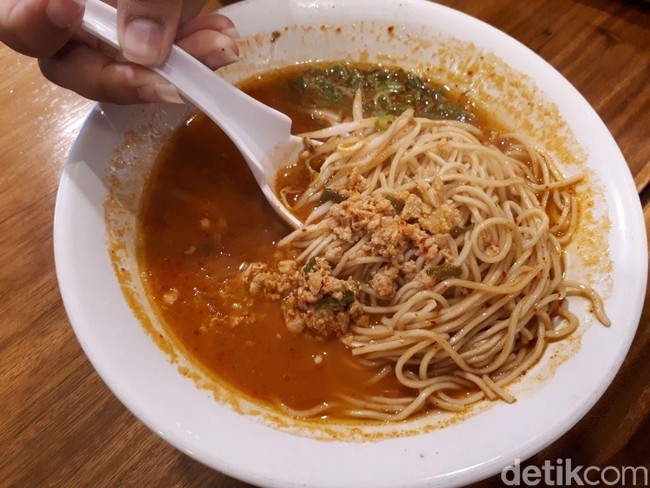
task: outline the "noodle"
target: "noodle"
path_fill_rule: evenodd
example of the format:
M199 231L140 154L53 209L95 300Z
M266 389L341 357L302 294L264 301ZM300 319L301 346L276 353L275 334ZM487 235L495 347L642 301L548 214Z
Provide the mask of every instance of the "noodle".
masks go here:
M252 292L282 299L287 327L296 332L306 331L318 337L337 337L350 349L352 357L377 370L377 378L393 375L414 394L397 398L341 395L339 401L348 416L386 421L402 420L428 407L456 412L481 399L516 401L504 388L539 360L548 341L565 337L576 329L579 321L566 307L565 297L577 295L588 299L598 320L609 326L600 296L587 285L563 279L563 245L569 241L577 228L578 210L573 188L582 176L563 177L552 158L515 133L486 139L477 127L463 122L415 117L411 108L387 122L383 117L362 117L360 94L353 101L353 119L303 136L309 140L324 139L320 145L311 145L303 161L315 175L310 185L297 199L292 211L309 215L304 225L281 240L277 247L296 251L294 260L280 262L279 272L257 262L244 271ZM296 415L324 415L329 407L324 404Z

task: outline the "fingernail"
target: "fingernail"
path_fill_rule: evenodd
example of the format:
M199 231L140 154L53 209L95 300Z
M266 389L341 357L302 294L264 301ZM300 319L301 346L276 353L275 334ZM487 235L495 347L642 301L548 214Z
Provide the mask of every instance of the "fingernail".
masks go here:
M46 14L51 23L59 27L66 28L80 21L81 21L83 9L85 4L85 0L50 0L46 7Z
M146 18L132 18L126 25L121 45L125 57L132 62L148 66L154 65L160 62L159 58L163 35L162 26L150 19Z
M222 33L233 39L240 39L241 37L239 33L236 28L232 27L233 28L228 28L221 30Z
M146 85L138 88L138 97L144 102L163 102L179 104L183 104L184 102L175 86L167 83L156 83L158 84Z
M206 58L205 63L209 68L213 69L217 69L225 65L230 64L239 60L241 58L229 47L222 47L221 49L210 54Z

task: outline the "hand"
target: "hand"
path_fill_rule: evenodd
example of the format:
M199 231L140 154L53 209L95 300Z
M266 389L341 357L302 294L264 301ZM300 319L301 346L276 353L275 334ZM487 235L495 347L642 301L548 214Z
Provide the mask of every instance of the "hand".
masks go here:
M238 36L231 19L217 14L196 17L207 0L118 0L106 1L113 5L117 3L119 34L122 52L118 53L80 29L85 0L0 0L0 40L18 52L38 58L41 71L51 81L91 99L123 104L144 102L181 101L175 88L158 75L144 66L156 66L166 58L174 42L214 70L238 59L239 51L234 40Z

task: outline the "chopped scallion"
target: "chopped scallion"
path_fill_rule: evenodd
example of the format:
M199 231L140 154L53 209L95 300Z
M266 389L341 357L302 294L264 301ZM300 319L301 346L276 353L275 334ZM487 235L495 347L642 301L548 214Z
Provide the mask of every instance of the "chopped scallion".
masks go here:
M303 272L305 273L309 273L315 270L316 268L316 257L311 257L307 263L303 268Z
M402 211L405 205L403 201L398 199L392 195L386 195L386 199L390 202L393 207L398 214Z
M458 267L447 263L442 264L433 266L427 269L427 274L436 278L439 280L444 280L450 278L457 277L461 275L461 269Z
M350 290L346 290L342 292L342 298L339 300L331 296L327 296L322 298L315 303L315 307L320 310L325 309L336 309L345 307L353 303L355 299L354 293Z
M349 197L341 194L334 190L330 188L325 188L322 192L320 198L320 203L324 203L329 201L333 201L335 203L340 203L348 199Z
M465 233L473 229L474 225L474 223L470 223L468 226L464 227L457 226L453 227L450 231L450 234L452 238L456 238Z
M389 114L375 118L374 126L377 130L386 131L395 119L395 115Z

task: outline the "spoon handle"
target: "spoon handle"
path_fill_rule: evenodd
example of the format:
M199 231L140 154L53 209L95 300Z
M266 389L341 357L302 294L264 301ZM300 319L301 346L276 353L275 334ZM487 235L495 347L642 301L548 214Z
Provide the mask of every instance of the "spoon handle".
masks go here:
M167 60L153 70L175 85L182 95L209 116L234 142L252 166L251 168L256 178L264 178L264 170L261 166L262 162L268 158L279 141L288 139L291 127L291 120L285 115L255 100L223 79L178 46L174 45ZM117 13L115 9L99 0L87 0L81 28L120 50L117 32Z

